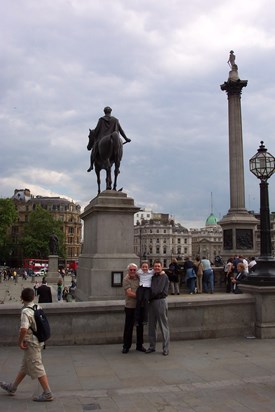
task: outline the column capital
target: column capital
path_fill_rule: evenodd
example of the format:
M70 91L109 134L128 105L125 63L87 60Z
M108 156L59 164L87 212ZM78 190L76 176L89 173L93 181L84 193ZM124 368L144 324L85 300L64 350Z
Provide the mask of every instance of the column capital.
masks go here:
M228 96L228 97L232 95L241 95L243 87L246 87L248 82L247 80L240 80L234 81L228 80L228 81L223 83L220 87L222 91L226 91Z

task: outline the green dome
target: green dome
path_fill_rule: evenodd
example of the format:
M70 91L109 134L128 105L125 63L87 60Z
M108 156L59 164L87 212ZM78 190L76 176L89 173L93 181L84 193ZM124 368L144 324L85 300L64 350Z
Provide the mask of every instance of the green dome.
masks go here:
M217 225L218 220L214 215L212 212L207 219L206 222L206 226L213 225Z

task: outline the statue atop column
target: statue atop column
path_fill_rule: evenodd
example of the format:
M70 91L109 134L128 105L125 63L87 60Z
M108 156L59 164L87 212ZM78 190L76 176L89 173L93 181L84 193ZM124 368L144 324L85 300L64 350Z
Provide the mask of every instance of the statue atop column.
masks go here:
M236 57L233 50L231 50L229 56L229 58L227 62L231 69L229 73L229 80L233 80L234 81L239 80L238 69L238 67L236 63L235 64Z

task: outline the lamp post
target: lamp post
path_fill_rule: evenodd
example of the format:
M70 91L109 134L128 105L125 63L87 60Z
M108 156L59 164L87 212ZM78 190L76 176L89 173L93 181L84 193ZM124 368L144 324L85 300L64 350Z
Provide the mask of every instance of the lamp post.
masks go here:
M271 236L270 227L270 215L269 204L268 185L267 180L271 177L275 170L275 157L268 153L263 141L261 141L260 147L255 155L249 160L250 170L260 181L260 241L261 245L260 250L260 256L257 260L257 264L255 272L249 275L244 283L248 283L256 285L275 286L275 260L272 256Z

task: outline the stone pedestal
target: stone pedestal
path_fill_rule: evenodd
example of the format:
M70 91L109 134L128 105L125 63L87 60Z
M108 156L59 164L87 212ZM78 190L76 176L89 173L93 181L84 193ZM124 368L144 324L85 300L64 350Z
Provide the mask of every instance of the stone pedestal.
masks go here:
M134 215L139 209L134 204L134 200L127 197L126 193L108 190L101 193L95 198L90 203L85 209L81 217L84 221L84 236L83 251L79 258L79 264L78 268L76 297L79 301L122 299L124 298L124 292L121 285L117 284L124 275L128 264L132 262L138 264L139 259L134 252ZM111 284L113 279L116 284Z
M58 270L58 255L49 255L49 261L47 278L47 282L50 283L56 284L60 276Z
M256 242L256 232L258 220L244 209L243 211L237 210L229 210L228 214L223 217L219 223L223 230L223 247L222 256L226 259L235 255L243 255L246 257L253 256L257 255Z
M258 286L243 284L239 286L243 292L247 292L253 295L256 299L255 322L255 334L257 338L264 339L271 338L275 338L275 286Z

